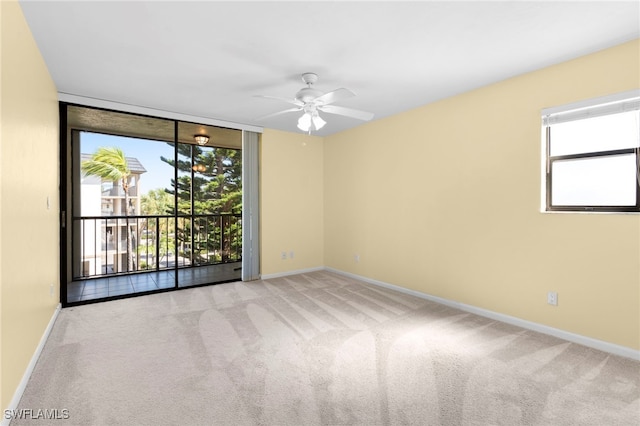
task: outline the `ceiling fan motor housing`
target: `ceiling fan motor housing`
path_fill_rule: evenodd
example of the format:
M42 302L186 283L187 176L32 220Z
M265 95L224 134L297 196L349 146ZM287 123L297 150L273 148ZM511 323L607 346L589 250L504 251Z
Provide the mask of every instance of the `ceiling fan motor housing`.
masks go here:
M311 87L318 79L318 75L314 73L308 72L302 74L302 80L308 87L302 89L297 92L295 96L296 100L300 101L306 104L310 102L316 98L323 95L324 93Z
M295 98L300 101L306 104L307 103L312 101L316 98L324 94L324 93L316 89L310 88L312 87L308 87L300 90L296 93Z

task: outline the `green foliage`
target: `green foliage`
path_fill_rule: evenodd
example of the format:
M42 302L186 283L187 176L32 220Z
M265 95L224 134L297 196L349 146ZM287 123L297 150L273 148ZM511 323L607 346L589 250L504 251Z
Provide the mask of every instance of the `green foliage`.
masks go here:
M175 242L173 235L175 224L174 218L170 217L150 217L139 222L141 228L140 233L140 243L137 248L137 252L138 256L147 259L146 267L141 266L143 261L140 262L140 269L154 269L157 263L161 264L166 261L169 254L174 252Z
M131 173L125 156L121 149L114 147L100 147L92 156L91 160L86 160L82 162L81 167L82 171L87 175L97 176L105 180L116 182L121 181L126 185L127 178Z
M193 214L213 214L240 213L242 209L242 154L241 150L213 147L201 147L196 145L178 144L178 166L179 173L177 185L174 178L172 181L172 189L166 190L170 194L174 194L177 186L179 214L191 214L192 182L193 184ZM162 161L172 166L176 165L173 160L161 157ZM203 171L193 171L194 166L201 166Z
M184 219L179 222L177 236L180 247L190 247L182 251L189 256L194 264L239 260L241 251L241 226L237 219L226 214L240 214L242 210L242 150L213 147L202 147L195 145L179 144L177 166L179 172L177 181L172 178L172 188L166 190L167 194L178 194L178 215L194 215L193 222ZM176 167L174 159L160 158L172 167ZM175 207L171 205L170 211L173 215ZM198 215L209 215L205 217L198 217ZM212 215L226 215L221 217Z
M172 195L166 189L154 189L147 192L148 193L141 196L141 211L143 215L169 215L174 207L174 200Z

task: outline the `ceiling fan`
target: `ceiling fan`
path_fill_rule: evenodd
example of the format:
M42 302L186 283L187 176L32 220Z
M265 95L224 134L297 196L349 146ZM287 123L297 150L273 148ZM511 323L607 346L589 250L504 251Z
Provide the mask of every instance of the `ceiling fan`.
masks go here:
M302 80L307 86L297 92L294 99L272 96L265 96L259 95L258 97L283 101L296 106L294 107L258 118L261 120L291 112L303 111L303 115L299 118L297 127L306 132L316 131L322 128L326 123L319 114L320 112L344 116L361 120L368 121L372 119L374 114L369 112L333 105L336 102L353 97L355 93L345 88L341 88L325 93L312 87L318 80L318 75L314 73L309 72L302 74Z

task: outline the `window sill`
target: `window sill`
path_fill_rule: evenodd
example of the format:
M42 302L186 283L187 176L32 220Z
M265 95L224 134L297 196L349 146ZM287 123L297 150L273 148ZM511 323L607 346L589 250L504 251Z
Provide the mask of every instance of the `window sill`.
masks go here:
M544 210L540 210L540 213L547 214L576 214L583 215L585 214L592 215L640 215L640 212L630 211L575 211L553 210L546 210L542 209Z

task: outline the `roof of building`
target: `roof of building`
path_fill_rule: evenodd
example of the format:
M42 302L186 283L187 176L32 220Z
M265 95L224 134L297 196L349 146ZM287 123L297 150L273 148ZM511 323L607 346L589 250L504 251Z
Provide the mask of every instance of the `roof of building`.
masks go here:
M125 157L127 161L130 170L132 174L141 174L147 172L147 171L137 158L133 157ZM81 153L81 161L91 160L92 154Z

